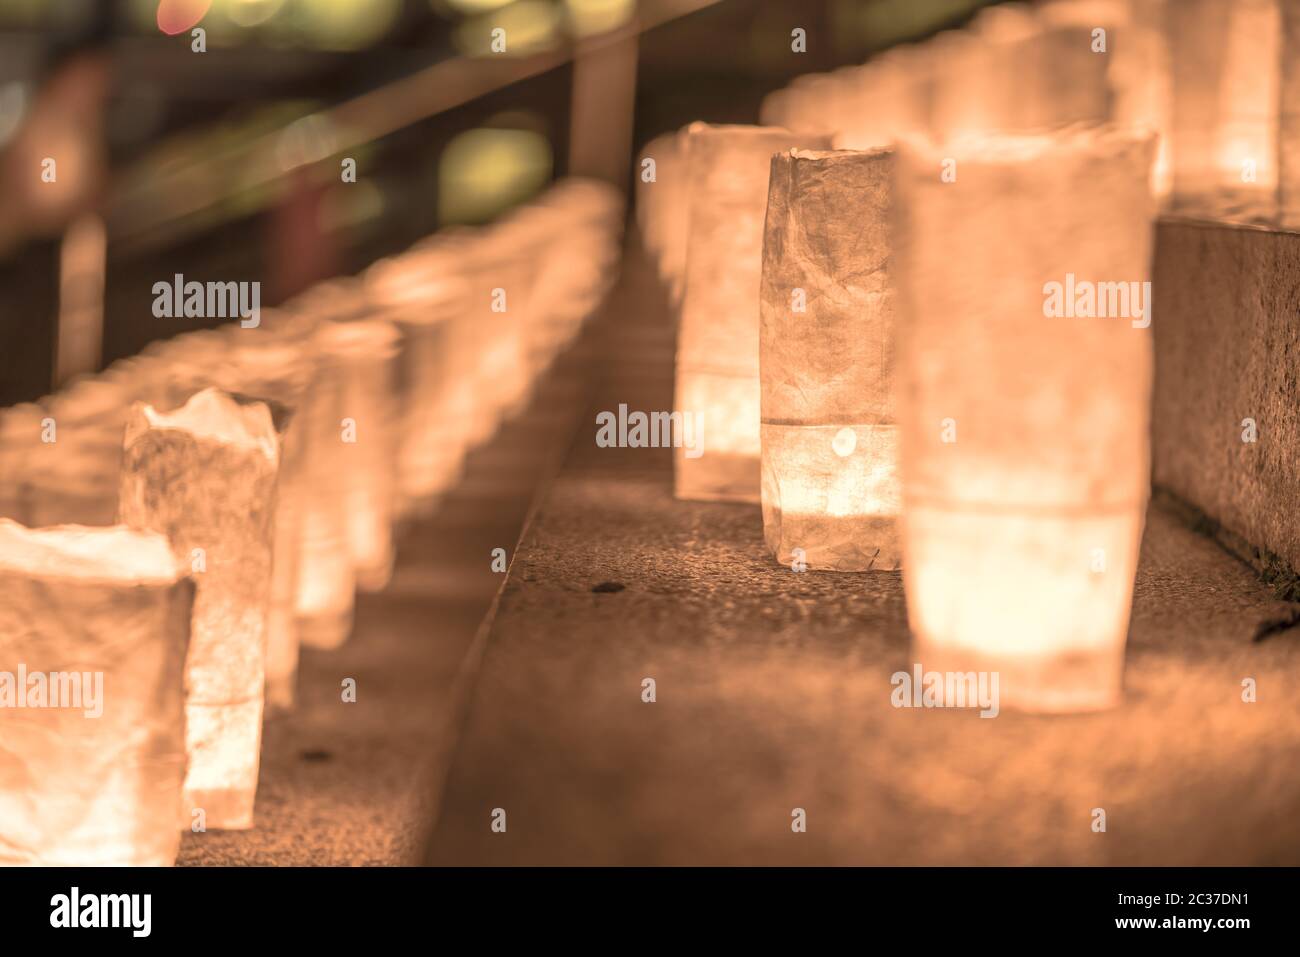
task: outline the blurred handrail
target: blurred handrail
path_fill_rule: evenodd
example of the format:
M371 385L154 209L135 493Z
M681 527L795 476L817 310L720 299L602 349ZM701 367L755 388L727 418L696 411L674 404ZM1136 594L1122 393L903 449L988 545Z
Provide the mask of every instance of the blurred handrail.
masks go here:
M298 167L319 162L505 87L561 66L580 53L599 49L714 5L720 0L640 0L634 20L608 32L565 42L554 49L516 58L501 55L452 57L334 106L310 114L293 121L320 133L325 146L297 162L285 163L283 134L293 123L169 170L159 168L155 157L142 159L119 178L109 198L107 209L108 232L115 242L147 241L148 233L162 229L166 238L186 231L181 221L245 191L267 185Z

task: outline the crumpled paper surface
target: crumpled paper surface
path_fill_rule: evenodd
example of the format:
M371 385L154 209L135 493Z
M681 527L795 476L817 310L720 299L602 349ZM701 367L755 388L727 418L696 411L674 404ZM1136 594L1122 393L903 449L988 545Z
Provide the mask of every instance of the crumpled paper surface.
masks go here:
M189 639L195 584L187 578L150 582L91 580L13 566L0 556L0 669L14 673L21 662L31 672L103 672L102 716L90 718L82 710L0 708L0 863L48 866L169 866L174 862L180 843L181 790L186 764L182 673Z
M761 282L760 351L762 394L762 497L765 537L778 562L789 565L798 557L810 567L846 571L895 570L901 559L896 519L901 508L894 395L895 312L890 270L891 153L886 150L825 152L793 150L772 157Z
M165 533L181 561L192 561L193 549L202 549L205 568L194 575L197 586L190 648L185 667L187 740L190 762L184 791L188 809L203 808L208 828L251 828L259 762L267 613L270 594L276 479L279 465L278 440L265 404L254 403L264 414L258 442L269 443L274 452L185 428L156 426L146 406L134 406L127 428L122 477L120 512L124 523ZM226 395L215 393L228 420L239 406ZM191 400L187 407L216 390L206 390Z

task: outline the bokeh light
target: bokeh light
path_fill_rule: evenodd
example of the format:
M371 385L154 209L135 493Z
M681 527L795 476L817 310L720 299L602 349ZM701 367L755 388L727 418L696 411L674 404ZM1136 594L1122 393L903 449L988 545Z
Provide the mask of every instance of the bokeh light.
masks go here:
M571 32L578 37L603 33L617 28L630 21L636 10L636 0L565 0L565 8Z
M443 223L483 223L532 195L551 179L553 162L551 145L545 136L533 130L493 128L477 128L459 134L445 148L439 163L439 216Z
M211 0L162 0L158 3L155 19L158 29L168 35L176 35L190 30L201 22L210 9Z
M467 19L456 28L456 46L463 52L472 56L502 55L507 56L527 56L553 47L558 37L561 15L558 6L544 0L519 0L499 10ZM505 50L498 52L493 50L494 32L499 29L504 31Z

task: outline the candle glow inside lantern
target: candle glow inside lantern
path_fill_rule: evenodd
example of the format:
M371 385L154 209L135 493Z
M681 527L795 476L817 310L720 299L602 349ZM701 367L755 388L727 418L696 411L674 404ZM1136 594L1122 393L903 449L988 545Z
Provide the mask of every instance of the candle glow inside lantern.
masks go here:
M1148 183L1153 147L1150 136L1084 130L1055 136L998 138L960 145L900 144L896 161L894 254L899 310L905 590L917 661L930 670L999 672L1003 703L1048 712L1113 706L1119 698L1130 603L1149 487L1149 435L1152 362L1149 270L1153 208ZM943 183L935 173L943 156L957 156L962 173L957 183Z
M1173 97L1171 121L1174 210L1191 215L1268 219L1276 215L1279 86L1282 68L1282 27L1277 0L1179 0L1166 4Z
M165 533L181 561L193 568L197 587L189 651L185 662L186 736L189 765L185 783L186 810L203 809L207 828L240 829L251 828L258 773L264 697L265 631L272 573L275 487L280 460L279 440L268 407L262 402L243 404L214 389L205 389L174 413L158 413L148 405L136 405L126 428L120 507L122 521L133 527Z
M377 263L367 274L367 291L382 313L401 330L400 369L400 434L398 438L398 509L401 514L429 515L443 492L455 481L464 458L466 434L455 418L455 391L457 387L457 356L453 354L455 324L466 308L467 284L447 256L434 247L428 250L414 250L398 258Z
M529 357L530 290L533 267L525 250L517 249L502 241L505 237L491 228L476 231L465 247L469 294L467 312L478 328L478 399L487 415L479 420L473 438L476 443L489 440L501 422L517 414L527 403L532 385Z
M0 517L10 518L24 524L29 524L33 474L31 470L41 443L42 423L46 416L45 410L34 403L24 403L0 411Z
M300 647L294 611L299 584L302 507L306 482L303 412L312 375L312 357L283 338L268 332L255 333L235 327L231 334L239 342L230 352L229 361L218 371L219 389L268 403L280 441L280 466L277 484L272 574L266 628L266 703L269 708L284 711L294 708Z
M675 307L680 305L683 287L689 215L685 186L687 169L684 134L674 132L654 138L644 149L637 169L636 214L644 245L660 276L668 288L670 301ZM646 180L646 159L654 160L654 180Z
M854 571L898 568L901 549L896 522L901 503L897 464L898 437L894 405L894 296L890 280L890 225L891 155L887 150L822 152L795 150L772 157L762 273L760 352L762 387L762 507L766 542L780 563L790 565L799 551L808 568Z
M41 428L51 441L41 441L36 451L39 457L34 464L38 474L30 489L30 516L33 526L72 524L106 526L114 524L116 509L116 490L121 459L121 441L129 402L121 385L99 377L87 377L41 401L51 426Z
M856 77L857 88L853 107L838 125L834 140L836 148L865 150L887 146L901 135L913 135L928 129L930 121L934 64L924 45L905 45L891 48L872 58Z
M684 440L675 450L675 492L678 498L759 502L760 490L759 284L771 154L799 146L826 148L829 137L768 128L693 124L689 133L691 214L686 287L678 339L676 369L676 412L703 418L703 448L692 451Z
M335 394L333 441L319 448L338 474L341 496L336 507L341 508L358 589L380 591L391 578L394 556L392 525L395 504L394 363L400 337L395 325L385 320L376 318L324 323L313 338L340 385Z
M116 526L92 528L70 525L35 530L0 519L0 695L0 865L81 866L171 866L179 849L181 792L185 771L183 676L195 586L179 569L165 536Z
M356 580L351 543L344 510L345 476L338 463L339 445L343 439L345 386L341 373L314 341L314 333L321 326L301 314L286 315L282 331L300 348L314 355L313 373L298 415L299 437L303 446L299 528L297 589L295 597L295 628L300 644L319 649L337 648L347 640L352 628Z
M986 7L969 30L947 32L934 39L931 55L935 73L931 122L932 137L941 141L998 131L1025 132L1107 120L1110 115L1110 92L1107 77L1108 56L1093 52L1091 32L1083 27L1050 24L1017 7Z

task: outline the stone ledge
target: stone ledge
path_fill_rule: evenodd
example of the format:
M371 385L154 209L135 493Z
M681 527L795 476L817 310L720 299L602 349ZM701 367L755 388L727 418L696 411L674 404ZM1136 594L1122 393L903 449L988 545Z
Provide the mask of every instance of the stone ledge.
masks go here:
M1251 571L1158 506L1149 515L1134 603L1123 706L1101 714L1055 717L1006 712L988 721L969 711L897 710L890 705L890 675L911 665L900 575L792 573L769 559L757 507L675 501L666 456L643 449L605 457L581 444L540 508L513 568L486 646L430 844L429 861L445 864L1300 864L1300 769L1292 759L1300 745L1300 703L1290 691L1300 658L1296 632L1251 641L1277 604ZM489 815L497 806L507 810L507 833L492 833ZM1250 676L1258 683L1258 703L1241 702L1241 681ZM791 809L807 809L808 833L791 833ZM1089 829L1096 806L1109 815L1105 835ZM645 676L657 681L656 703L639 698Z
M1300 502L1300 435L1300 233L1254 226L1223 225L1189 220L1165 220L1158 223L1153 273L1155 366L1153 410L1153 481L1197 509L1212 523L1205 528L1271 578L1282 581L1300 570L1300 524L1295 515ZM1242 441L1247 417L1256 422L1257 442Z

